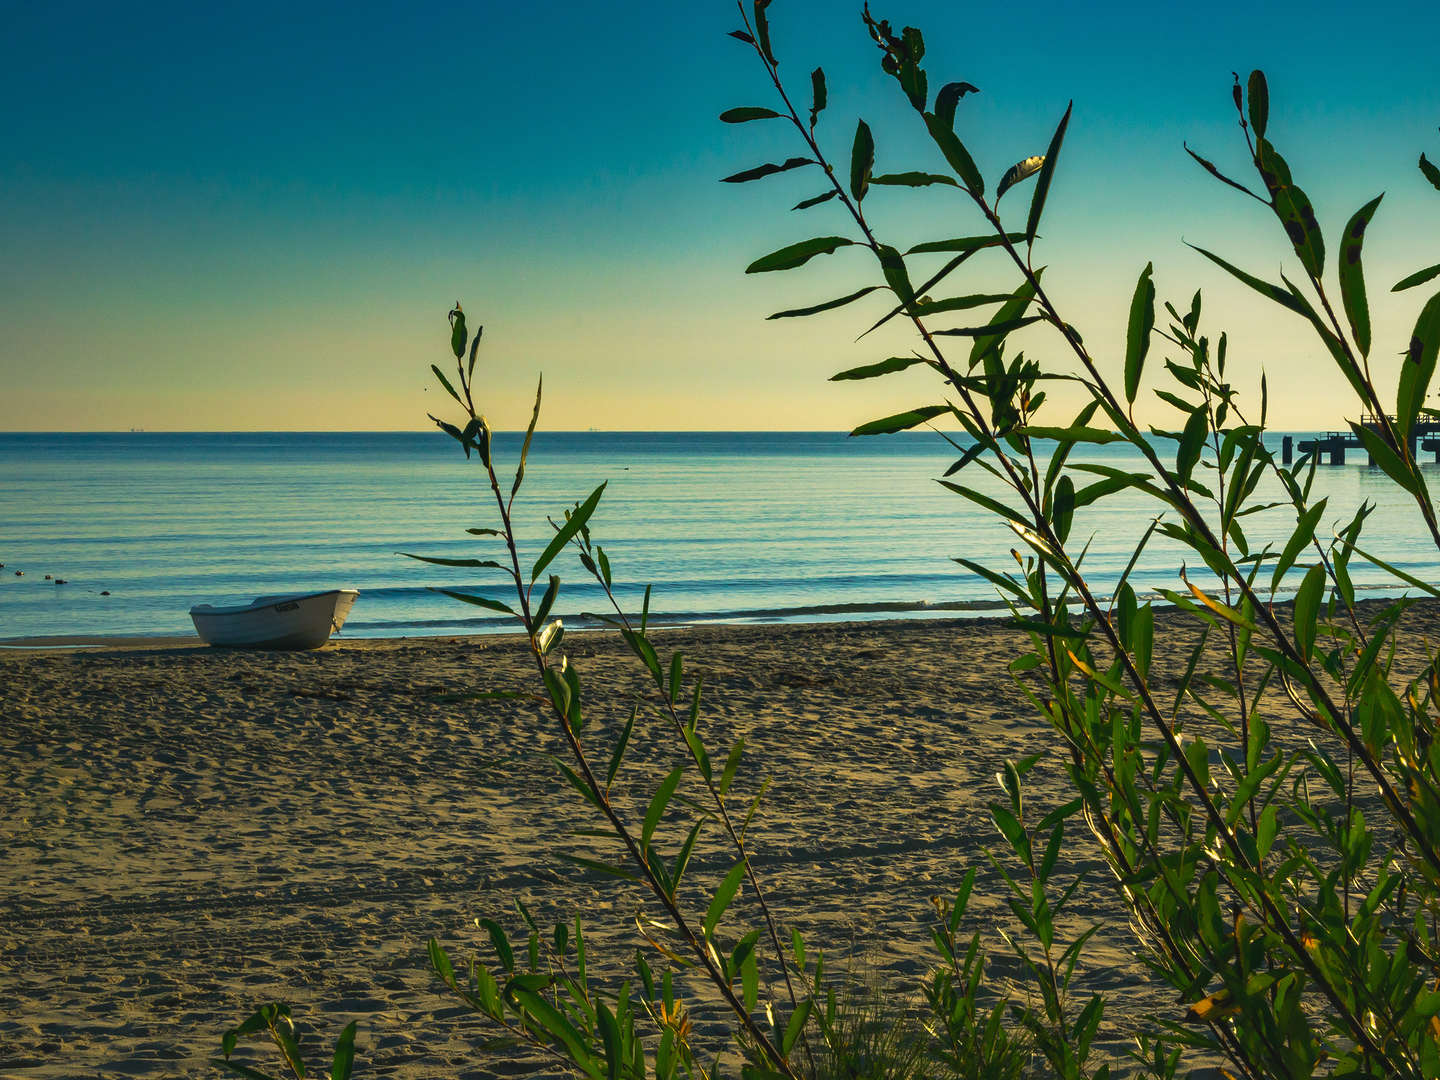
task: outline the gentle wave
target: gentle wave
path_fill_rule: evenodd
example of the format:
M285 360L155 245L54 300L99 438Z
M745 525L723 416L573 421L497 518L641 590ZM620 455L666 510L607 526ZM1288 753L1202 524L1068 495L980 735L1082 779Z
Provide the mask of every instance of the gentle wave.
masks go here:
M433 591L440 587L499 596L509 580L501 573L434 566L396 554L494 558L503 550L495 541L468 537L465 528L495 524L478 469L435 433L323 433L33 435L8 433L0 442L0 636L189 634L192 604L246 602L255 596L350 585L362 591L345 632L363 635L490 631L507 626ZM1013 566L1014 535L988 515L934 483L954 459L949 447L929 433L855 440L836 433L539 433L516 511L522 549L534 557L552 535L547 519L608 481L593 530L612 558L621 603L638 609L645 583L654 583L653 618L670 622L923 618L1003 610L992 585L954 562L958 556L1000 568ZM1322 535L1366 500L1377 504L1366 528L1367 546L1423 580L1440 579L1440 557L1425 544L1417 512L1377 470L1357 465L1322 469L1316 485L1331 501ZM1101 592L1114 584L1156 507L1123 492L1076 514L1075 536L1093 538L1085 563ZM1138 590L1177 586L1184 549L1159 537L1148 546L1131 579ZM603 606L604 597L570 560L549 568L566 579L557 609L570 619ZM1244 519L1251 550L1283 546L1290 520L1281 510ZM1128 447L1096 447L1091 458L1122 468L1140 464ZM513 461L521 436L503 432L495 441L500 457Z

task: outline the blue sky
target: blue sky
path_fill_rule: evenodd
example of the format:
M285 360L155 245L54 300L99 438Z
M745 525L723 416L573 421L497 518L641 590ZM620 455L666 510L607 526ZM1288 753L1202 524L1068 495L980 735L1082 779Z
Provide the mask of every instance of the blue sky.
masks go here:
M826 383L831 372L910 347L904 335L853 342L873 311L860 305L811 320L765 322L767 313L854 290L873 276L861 252L842 252L793 274L744 276L744 265L773 247L847 226L829 206L795 214L787 208L821 188L812 169L737 188L717 178L798 148L778 121L727 127L715 118L730 105L773 103L754 56L723 34L739 23L734 6L719 4L226 5L13 6L0 47L0 239L0 429L417 429L437 403L425 367L445 354L445 311L457 297L487 329L485 407L498 427L523 426L535 373L545 371L549 428L840 428L935 396L923 375L861 385ZM1203 285L1215 329L1229 329L1235 361L1285 387L1272 412L1282 426L1334 426L1342 387L1294 323L1231 287L1180 242L1201 242L1272 278L1296 262L1265 210L1210 181L1183 153L1183 140L1236 173L1246 165L1229 100L1230 71L1265 67L1272 90L1271 132L1332 238L1356 206L1386 190L1367 248L1379 357L1396 354L1425 295L1381 296L1395 279L1440 257L1418 240L1437 235L1440 199L1413 167L1420 150L1440 158L1440 93L1432 58L1440 11L1421 5L1189 6L876 3L877 15L925 29L932 86L962 78L982 88L962 103L957 126L991 181L1016 159L1042 151L1068 99L1076 105L1040 248L1053 289L1098 355L1117 356L1134 276L1152 259L1161 295L1180 302ZM882 171L940 166L878 60L851 3L775 0L770 12L783 75L803 101L813 65L826 68L832 97L821 128L832 156L845 162L857 114L874 128ZM869 200L874 221L899 244L977 231L978 222L956 193L886 190ZM1013 285L997 261L966 283L989 292ZM1029 190L1010 197L1022 216Z

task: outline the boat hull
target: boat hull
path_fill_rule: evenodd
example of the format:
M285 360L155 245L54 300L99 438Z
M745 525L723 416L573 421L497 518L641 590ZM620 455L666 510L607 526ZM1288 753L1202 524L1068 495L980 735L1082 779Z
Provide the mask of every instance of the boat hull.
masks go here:
M225 608L198 605L189 611L197 633L206 644L219 647L278 650L308 650L320 648L343 624L358 594L354 589L341 589L312 594L260 597L249 605Z

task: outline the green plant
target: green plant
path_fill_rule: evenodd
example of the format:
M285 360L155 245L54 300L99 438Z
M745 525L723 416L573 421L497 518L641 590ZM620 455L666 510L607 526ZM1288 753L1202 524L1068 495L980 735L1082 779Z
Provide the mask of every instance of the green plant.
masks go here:
M1357 555L1431 597L1440 592L1358 547L1367 506L1327 542L1317 533L1327 502L1313 499L1314 457L1286 469L1265 446L1266 385L1254 416L1226 372L1227 338L1201 334L1201 297L1157 330L1151 266L1136 285L1123 367L1106 370L1048 296L1034 261L1039 228L1071 114L1067 108L1045 152L1011 166L991 196L955 127L956 108L970 84L951 83L929 96L921 32L864 16L874 43L952 174L875 172L875 140L864 120L857 126L846 184L814 136L825 98L823 74L813 74L814 105L803 118L781 85L762 0L739 37L754 48L784 108L732 110L728 122L789 119L810 155L736 175L737 182L816 165L829 187L796 209L838 202L856 232L794 243L751 264L749 273L787 270L845 246L864 246L874 255L884 284L780 316L816 314L880 291L919 334L923 349L836 376L863 379L922 364L939 375L950 398L861 426L857 436L900 431L945 416L969 435L948 475L978 466L1004 486L1004 498L947 478L942 484L1005 521L1025 548L1017 570L963 563L1001 590L1032 646L1011 665L1019 684L1063 739L1081 812L1139 926L1155 969L1191 1003L1187 1020L1148 1042L1150 1071L1171 1069L1168 1045L1219 1052L1244 1076L1307 1076L1322 1068L1348 1075L1433 1076L1440 1067L1440 969L1435 948L1440 782L1433 745L1434 659L1404 678L1393 668L1394 638L1406 600L1371 613L1358 606L1347 568ZM1374 421L1351 426L1378 466L1413 498L1436 545L1440 535L1413 440L1440 346L1440 295L1420 311L1389 416L1368 362L1371 334L1360 256L1376 197L1344 226L1335 273L1346 323L1340 323L1325 275L1325 245L1309 201L1267 135L1269 93L1258 71L1232 95L1262 195L1191 152L1208 172L1267 207L1280 222L1303 271L1303 284L1266 282L1206 250L1200 253L1311 327ZM1136 548L1136 559L1157 532L1184 546L1209 573L1206 580L1184 572L1164 597L1202 629L1172 705L1154 678L1155 614L1122 576L1106 599L1082 569L1084 546L1072 538L1079 511L1124 489L1153 498L1159 515ZM866 195L888 183L959 193L988 228L986 235L913 245L904 253L878 239L864 213ZM1180 414L1178 431L1141 427L1133 411L1154 337L1177 350L1157 395ZM937 300L930 295L974 254L991 252L1019 281ZM1280 504L1293 509L1296 527L1282 550L1250 545L1245 518ZM1046 380L1076 382L1089 398L1071 422L1057 426L1039 422ZM1070 460L1077 446L1125 440L1145 461L1145 472ZM1053 331L1071 364L1041 364L1009 349L1030 325ZM1000 198L1032 176L1035 184L1022 229L1002 220ZM1057 1027L1052 1068L1074 1075L1058 1049L1084 1046L1085 1012L1071 1029ZM1022 822L999 817L1008 841L1024 859L1033 843ZM916 287L911 267L935 253L954 255ZM1212 632L1226 666L1220 674L1198 670ZM1276 595L1293 575L1302 578L1287 620ZM953 313L988 309L988 321L952 327ZM1268 502L1256 495L1268 475L1284 497ZM1404 289L1440 274L1434 266L1398 283ZM1293 707L1293 717L1276 714L1277 686ZM1422 155L1420 168L1433 183L1438 173ZM1279 739L1282 723L1307 738ZM1035 965L1042 989L1054 977Z
M535 664L540 698L568 751L556 767L590 810L613 859L568 856L642 889L651 904L630 981L596 984L578 919L545 932L522 906L518 936L486 920L492 962L457 965L436 941L430 959L445 984L486 1022L593 1077L712 1076L727 1046L702 1046L674 973L698 971L729 1018L747 1077L910 1075L1105 1077L1112 1066L1092 1052L1106 999L1076 989L1088 930L1066 938L1057 923L1081 882L1056 879L1057 855L1083 832L1104 860L1153 970L1176 989L1187 1008L1137 1029L1133 1071L1162 1078L1219 1056L1237 1076L1440 1076L1440 756L1432 724L1440 682L1433 653L1416 672L1398 668L1395 645L1408 600L1368 607L1357 599L1348 568L1357 557L1431 598L1440 592L1360 547L1367 506L1327 537L1313 453L1286 467L1266 444L1267 385L1261 374L1256 407L1234 382L1226 335L1202 332L1202 298L1158 311L1152 265L1137 280L1122 358L1098 359L1048 295L1034 258L1071 111L1066 108L1044 154L1025 157L1003 173L992 194L956 127L969 82L949 82L931 95L921 32L862 16L882 61L947 171L877 172L875 132L858 122L846 168L827 158L816 131L828 101L823 71L812 72L810 108L798 110L779 76L765 0L755 0L732 35L751 48L776 94L776 106L728 109L725 123L790 122L805 154L726 177L742 183L803 169L823 175L823 189L794 208L840 210L850 235L817 235L754 260L748 273L784 271L851 246L873 254L878 278L843 297L772 316L809 316L875 297L885 301L871 329L900 318L916 331L918 350L840 373L836 379L867 379L922 365L939 377L945 398L860 426L854 435L885 434L949 420L956 463L939 482L1010 526L1018 545L1013 567L958 561L996 586L1030 644L1009 666L1018 688L1058 733L1074 798L1057 807L1032 807L1023 790L1033 758L1008 765L991 815L1005 844L993 855L1016 926L1002 938L1027 981L1012 992L990 985L981 935L961 936L974 875L937 912L937 970L924 988L921 1017L839 996L820 953L777 923L749 855L746 826L759 798L740 805L732 792L744 744L710 753L700 687L680 653L664 657L648 634L647 608L632 618L614 602L610 560L590 532L604 484L552 522L555 533L539 557L521 559L511 519L541 401L537 399L513 480L500 481L489 425L472 398L477 345L458 306L451 314L455 378L433 371L464 413L462 424L434 421L484 467L499 524L472 532L505 548L502 557L428 562L506 571L514 601L451 592L457 599L516 617ZM1269 89L1259 71L1234 88L1234 104L1258 185L1249 188L1191 152L1204 169L1274 213L1304 273L1270 283L1201 248L1205 257L1309 326L1374 420L1353 430L1380 469L1412 498L1437 547L1440 533L1413 441L1440 348L1440 295L1419 312L1390 415L1368 361L1372 337L1362 269L1363 237L1380 199L1365 204L1342 230L1330 278L1320 225L1269 136ZM561 651L565 628L550 616L562 583L549 567L568 547L613 604L607 620L638 658L646 693L624 724L592 725L580 673ZM971 208L982 232L899 247L879 239L865 201L886 187L918 188ZM1086 509L1122 491L1143 493L1157 509L1119 581L1096 581L1084 571ZM1163 619L1128 579L1155 535L1183 545L1198 566L1162 593L1176 614ZM636 738L671 754L637 802L615 784ZM1134 412L1155 346L1170 352L1155 396L1177 414L1173 427L1145 427ZM1068 423L1045 423L1046 389L1061 380L1086 400ZM1294 515L1283 545L1255 544L1246 530L1255 513ZM1144 468L1084 461L1077 449L1127 442ZM727 867L707 874L691 865L702 835L730 851ZM1066 361L1028 359L1015 343L1043 331ZM971 262L992 264L982 285L951 288ZM1027 181L1034 187L1023 213L1001 199ZM1396 284L1402 290L1440 276L1437 264ZM976 468L990 475L986 487L962 481ZM1440 174L1422 155L1421 172L1440 188Z

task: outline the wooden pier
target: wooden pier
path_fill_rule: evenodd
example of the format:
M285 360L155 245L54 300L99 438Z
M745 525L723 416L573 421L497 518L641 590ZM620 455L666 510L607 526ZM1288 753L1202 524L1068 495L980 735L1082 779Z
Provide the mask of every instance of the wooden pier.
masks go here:
M1339 431L1331 430L1312 439L1297 441L1300 453L1314 453L1318 464L1345 465L1347 449L1364 450L1363 444L1353 430ZM1418 460L1417 452L1434 452L1436 462L1440 464L1440 420L1417 420L1409 435L1409 449L1412 460ZM1292 464L1297 442L1293 436L1282 436L1282 463ZM1378 431L1381 425L1375 416L1364 416L1360 423L1366 429ZM1367 463L1373 466L1374 462L1367 452Z

